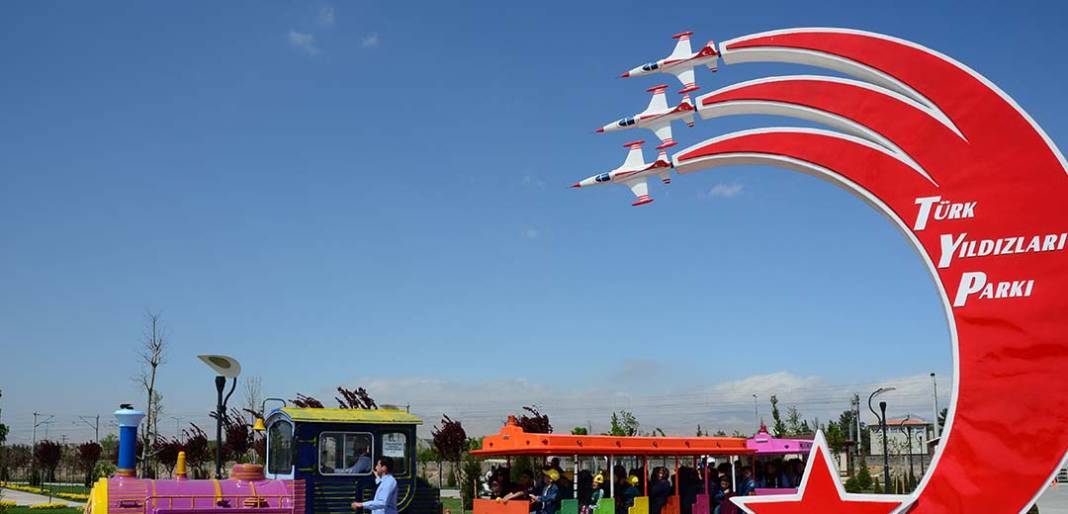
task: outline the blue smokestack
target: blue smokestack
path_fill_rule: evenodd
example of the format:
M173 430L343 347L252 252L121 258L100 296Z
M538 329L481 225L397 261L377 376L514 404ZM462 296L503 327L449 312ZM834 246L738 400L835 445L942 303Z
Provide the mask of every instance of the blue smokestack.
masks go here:
M118 421L119 427L119 451L118 464L116 472L116 476L134 476L136 467L136 449L138 425L145 416L143 412L136 410L129 404L123 404L114 414Z

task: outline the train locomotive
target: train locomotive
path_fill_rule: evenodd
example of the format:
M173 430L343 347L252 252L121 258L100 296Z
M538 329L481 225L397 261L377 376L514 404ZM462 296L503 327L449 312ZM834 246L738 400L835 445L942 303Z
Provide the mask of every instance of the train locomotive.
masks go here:
M173 479L143 479L135 477L137 427L145 414L125 405L114 413L119 422L119 462L114 476L100 479L94 484L84 514L353 514L351 502L372 499L376 485L371 466L380 455L394 460L394 476L398 483L398 510L407 514L441 514L440 492L416 474L416 427L423 421L406 411L394 408L370 409L298 408L289 406L273 410L266 418L266 464L235 464L227 479L195 480L186 477L184 455L180 456Z

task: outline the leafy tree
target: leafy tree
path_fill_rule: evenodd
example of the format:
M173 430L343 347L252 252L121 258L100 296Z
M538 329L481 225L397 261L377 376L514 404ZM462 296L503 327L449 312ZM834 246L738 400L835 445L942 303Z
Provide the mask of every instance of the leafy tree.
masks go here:
M550 424L548 415L541 413L536 405L532 405L521 408L528 413L520 416L517 420L517 425L523 429L526 433L552 433L552 425Z
M93 477L92 474L97 462L100 458L103 450L101 446L95 442L87 442L77 446L77 459L79 468L84 474L84 482L87 487L91 485Z
M832 421L824 427L824 434L830 449L835 453L839 453L846 448L846 444L848 429L844 431L838 422Z
M861 457L857 466L858 470L854 477L852 477L846 481L845 487L847 491L857 493L867 491L872 487L873 479L863 457Z
M786 427L786 435L792 437L796 437L802 434L803 427L802 422L801 415L796 406L791 406L787 408Z
M728 435L725 431L721 430L717 430L714 434L714 436L719 437L727 437Z
M0 423L0 445L5 444L7 435L9 432L9 427L5 424Z
M38 443L34 456L39 465L43 466L46 471L45 481L55 482L55 470L59 463L62 457L62 446L58 443L49 440L45 440Z
M202 478L205 474L203 468L205 463L212 461L213 457L206 433L196 425L191 423L189 429L183 430L183 436L185 439L182 444L183 448L186 453L187 465L193 472L193 478Z
M945 425L948 415L948 408L942 408L938 415L938 422L940 428L941 426L944 430Z
M472 444L460 422L451 419L447 415L443 415L440 428L434 425L432 434L434 446L440 455L451 463L454 472L460 472L462 476L456 477L461 484L461 500L465 502L472 498L463 494L464 490L467 486L467 477L463 476L464 470L460 465Z
M438 469L440 474L440 465L441 457L434 447L425 447L417 450L417 461L422 467L422 472L421 474L424 480L427 479L427 465L432 462L438 463Z
M607 435L618 436L633 436L638 435L640 425L636 417L629 411L622 410L617 413L613 411L610 422L610 429Z
M378 409L376 402L372 399L364 388L360 387L353 389L348 389L340 386L336 389L342 398L334 397L339 404L339 408L348 409Z
M696 437L701 437L705 434L702 433L702 429L700 424L697 425L696 433Z
M588 435L588 429L585 427L576 426L571 430L571 434L574 435Z
M324 405L318 400L313 397L307 396L297 392L297 399L291 399L290 402L296 406L302 408L324 408Z
M173 475L173 470L176 465L179 452L183 450L182 443L177 438L173 439L162 438L155 443L153 450L159 463L163 465L167 471L168 475Z
M787 433L787 426L783 423L778 406L778 400L776 395L771 395L770 400L772 411L773 426L772 428L774 437L785 437Z

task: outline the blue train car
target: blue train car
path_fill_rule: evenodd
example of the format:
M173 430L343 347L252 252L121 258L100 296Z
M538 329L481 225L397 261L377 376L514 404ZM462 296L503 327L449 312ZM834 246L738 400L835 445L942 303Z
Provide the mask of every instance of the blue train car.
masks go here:
M403 410L389 408L377 409L353 409L285 407L272 411L266 420L267 437L265 474L267 479L289 479L302 483L304 492L304 513L309 514L353 514L351 502L372 499L376 486L372 468L378 456L392 457L394 464L394 475L398 483L398 507L400 512L415 514L441 514L440 492L416 475L416 428L423 420Z

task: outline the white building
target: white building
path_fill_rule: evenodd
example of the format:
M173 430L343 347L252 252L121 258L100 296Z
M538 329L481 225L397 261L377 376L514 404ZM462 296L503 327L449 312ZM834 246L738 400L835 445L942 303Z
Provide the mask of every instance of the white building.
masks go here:
M912 416L902 418L891 418L886 420L887 438L887 448L889 455L926 455L928 450L927 446L928 440L932 433L933 425L924 419ZM869 455L883 456L883 434L881 425L877 424L868 425L870 433L870 442Z

